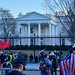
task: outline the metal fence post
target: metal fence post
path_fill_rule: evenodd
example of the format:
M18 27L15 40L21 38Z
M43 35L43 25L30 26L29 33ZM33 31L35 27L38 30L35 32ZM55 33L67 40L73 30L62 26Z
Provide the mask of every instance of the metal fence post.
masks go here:
M35 45L35 33L34 35L34 47ZM34 50L34 60L35 58L35 48Z
M60 34L60 52L61 50L61 32Z
M5 75L3 74L3 70L8 70L9 69L11 72L12 68L12 65L9 61L8 63L10 64L11 68L7 68L3 68L3 65L8 62L4 62L1 66L1 71L2 69L1 74L1 75Z

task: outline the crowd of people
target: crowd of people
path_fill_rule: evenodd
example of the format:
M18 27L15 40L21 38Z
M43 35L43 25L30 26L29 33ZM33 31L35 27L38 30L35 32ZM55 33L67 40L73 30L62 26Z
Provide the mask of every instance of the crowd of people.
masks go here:
M22 52L12 52L10 51L6 52L2 52L1 50L0 55L0 68L2 63L3 65L4 62L8 62L4 64L3 67L3 68L7 67L5 68L10 68L10 64L8 63L12 63L13 67L13 71L12 71L9 73L8 74L9 70L7 70L5 71L6 75L14 75L12 74L16 75L13 73L19 73L17 72L19 70L19 72L22 72L23 68L25 71L25 67L26 63L29 63L27 62L32 63L40 63L39 70L40 68L41 74L42 75L53 75L53 72L55 72L55 75L57 75L56 70L60 65L60 63L63 58L64 57L62 52L60 50L60 52L55 50L48 53L47 54L43 52L45 51L42 51L44 50L39 51L35 57L34 59L33 54L30 54L29 58L28 55L26 53ZM70 53L74 52L72 51L74 50L69 50ZM17 75L21 75L23 74L19 74ZM14 70L18 70L16 71Z
M75 55L73 54L73 49L68 50L69 53L66 56L63 56L63 53L61 51L59 52L55 50L54 52L53 51L49 52L49 54L45 54L42 52L40 53L41 55L40 55L41 56L41 62L40 62L40 66L39 68L41 72L41 75L53 75L53 71L55 73L55 75L57 75L57 68L59 67L61 69L59 71L60 72L60 75L65 75L66 74L66 75L69 75L70 74L70 75L75 75L75 69L74 68L75 68L75 65L73 64L75 60L75 58L74 59ZM67 63L66 62L68 62L69 65L71 64L72 65L72 67L70 67L71 70L69 70L70 69L64 66L67 66ZM65 68L68 70L68 72L66 72ZM61 66L60 66L60 62L61 62ZM71 62L70 64L69 62ZM63 70L63 68L65 69ZM65 73L65 74L62 74ZM71 59L69 60L69 59ZM70 61L68 62L68 61ZM62 65L64 65L62 66ZM72 69L74 69L72 70ZM73 58L72 58L73 57ZM64 61L65 60L65 61ZM68 61L67 60L68 60ZM72 63L73 62L73 63ZM71 68L72 68L72 69ZM62 73L63 72L63 73ZM71 74L70 73L71 73Z
M44 52L39 53L41 54L40 57L39 57L41 62L40 65L39 69L41 70L41 75L53 75L53 70L55 73L55 75L57 75L56 70L60 64L60 62L63 58L63 53L61 52L59 52L55 50L54 52L52 51L47 54L42 53Z

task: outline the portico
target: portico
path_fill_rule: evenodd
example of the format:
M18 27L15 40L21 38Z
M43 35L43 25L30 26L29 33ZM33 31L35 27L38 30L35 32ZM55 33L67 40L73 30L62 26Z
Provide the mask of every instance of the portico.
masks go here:
M51 24L51 20L49 16L51 15L47 16L45 16L35 12L33 12L31 13L26 15L22 17L18 18L18 25L19 23L18 27L19 35L23 37L34 37L34 33L36 38L36 36L41 37L46 37L44 36L49 37L53 35L52 33L52 31L51 27L52 29ZM49 38L45 38L41 40L41 38L37 38L36 40L35 38L35 45L41 45L41 41L42 43L42 45L51 45L51 39ZM27 45L31 45L31 43L34 44L33 39L29 38L22 41L21 39L22 43L22 44Z

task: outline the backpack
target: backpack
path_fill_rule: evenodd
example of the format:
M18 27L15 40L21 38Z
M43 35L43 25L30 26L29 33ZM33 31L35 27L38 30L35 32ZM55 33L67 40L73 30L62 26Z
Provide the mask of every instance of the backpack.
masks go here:
M47 68L45 62L44 61L40 63L39 70L43 71L47 71Z

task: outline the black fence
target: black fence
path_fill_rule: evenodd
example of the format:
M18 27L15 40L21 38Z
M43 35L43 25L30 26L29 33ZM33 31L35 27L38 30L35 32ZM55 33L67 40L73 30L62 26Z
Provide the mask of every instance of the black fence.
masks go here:
M38 37L34 36L36 37L14 37L4 38L0 38L0 41L9 40L10 40L10 48L7 49L10 50L10 49L13 50L35 50L33 49L40 50L44 49L49 50L56 50L54 49L59 50L67 50L71 48L72 48L72 42L70 41L73 37L62 36L52 37L44 36L46 37L40 37L36 36ZM39 44L39 42L40 42L40 43Z

